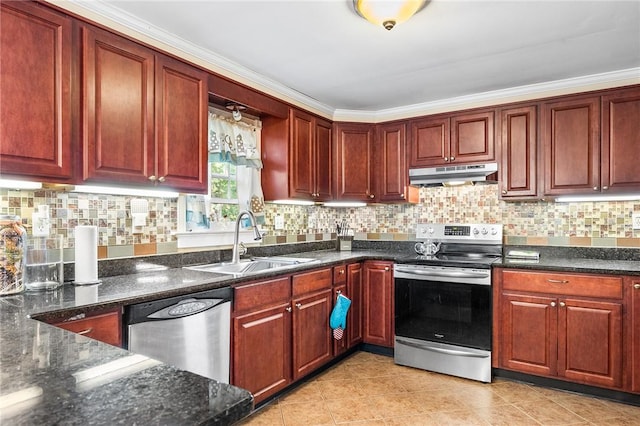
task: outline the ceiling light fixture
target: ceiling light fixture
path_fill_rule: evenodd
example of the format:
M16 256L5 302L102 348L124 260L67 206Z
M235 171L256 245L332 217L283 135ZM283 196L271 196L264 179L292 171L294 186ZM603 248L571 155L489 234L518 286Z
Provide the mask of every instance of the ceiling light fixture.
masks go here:
M225 108L231 111L232 111L232 117L234 121L240 121L242 120L242 116L241 111L245 110L247 108L244 106L239 104L233 103L228 103Z
M424 8L428 0L353 0L354 7L357 13L368 21L377 25L382 25L385 29L390 30L395 27L395 25L406 21L423 8Z

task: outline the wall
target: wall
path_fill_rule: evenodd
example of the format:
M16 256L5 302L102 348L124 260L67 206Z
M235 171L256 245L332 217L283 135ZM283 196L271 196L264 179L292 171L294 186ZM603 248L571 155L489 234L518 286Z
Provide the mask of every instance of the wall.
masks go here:
M430 222L477 222L504 223L505 244L530 245L616 247L629 247L640 248L640 231L631 230L631 212L640 212L640 201L571 203L535 202L504 202L498 199L498 185L480 185L454 188L421 188L419 204L372 205L362 208L328 208L317 206L309 207L267 204L265 211L267 235L262 244L276 244L333 239L336 221L346 221L355 232L356 239L383 240L411 240L415 231L412 224ZM99 226L99 258L111 258L178 252L175 235L178 212L176 199L149 198L149 218L142 234L133 234L129 213L130 196L114 196L59 192L51 190L19 191L0 189L0 213L22 216L28 226L34 206L45 204L50 205L52 233L64 236L65 260L73 260L74 228L78 224ZM272 230L276 214L284 215L285 229L281 231Z

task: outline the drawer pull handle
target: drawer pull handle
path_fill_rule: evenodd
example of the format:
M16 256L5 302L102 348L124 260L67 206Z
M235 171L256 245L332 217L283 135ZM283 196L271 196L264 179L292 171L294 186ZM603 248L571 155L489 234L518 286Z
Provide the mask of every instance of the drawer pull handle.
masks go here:
M640 284L634 284L634 289L640 290Z
M551 283L560 284L566 284L570 282L567 280L563 280L547 279L547 282Z
M89 329L84 330L77 333L77 334L81 335L85 335L91 333L93 330L93 328L89 328Z

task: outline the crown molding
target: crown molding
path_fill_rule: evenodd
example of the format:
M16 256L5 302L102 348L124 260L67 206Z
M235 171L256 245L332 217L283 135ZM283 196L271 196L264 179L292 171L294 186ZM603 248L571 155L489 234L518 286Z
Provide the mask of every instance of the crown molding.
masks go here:
M332 118L336 121L348 121L376 123L471 108L488 106L581 92L636 84L640 84L640 67L628 69L528 85L464 96L376 111L345 110L336 109Z
M527 85L387 109L372 111L335 109L314 99L244 67L237 63L176 36L164 30L99 0L43 0L61 8L107 26L156 47L192 62L204 68L256 89L292 104L335 121L346 121L376 123L402 119L438 113L526 100L635 84L640 84L640 68L634 68Z

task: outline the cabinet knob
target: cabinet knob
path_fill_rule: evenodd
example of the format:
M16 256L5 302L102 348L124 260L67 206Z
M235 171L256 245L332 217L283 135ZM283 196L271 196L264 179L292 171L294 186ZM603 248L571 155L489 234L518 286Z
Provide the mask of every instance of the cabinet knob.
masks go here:
M450 161L454 161L455 160L455 156L451 156L450 159Z
M302 306L301 303L296 303L295 306L299 309L301 309Z
M405 194L401 194L400 196L403 200L405 198Z
M502 194L505 195L507 194L507 190L502 190Z
M633 285L634 289L639 290L640 290L640 284L635 284Z
M598 187L596 186L594 186L593 189L594 191L598 191Z
M608 190L609 189L608 186L604 186L603 185L602 190Z
M290 306L284 309L286 310L286 311L290 313L292 312L292 308Z
M556 302L551 302L550 305L551 307L555 307L556 306Z
M375 198L375 195L373 194L369 194L369 198L371 199Z
M449 158L448 157L444 157L444 161L447 162L449 161Z
M151 181L156 181L157 179L158 178L154 175L150 175L148 179Z
M337 294L339 295L342 294L341 290L337 290L336 293Z
M565 302L560 302L559 305L561 307L565 307L566 306Z
M344 273L345 275L345 270L343 269L342 268L339 272L339 274L343 275Z
M388 266L384 268L385 271L389 271L390 269Z
M165 181L165 177L163 176L159 178L158 179L159 182L163 182Z

